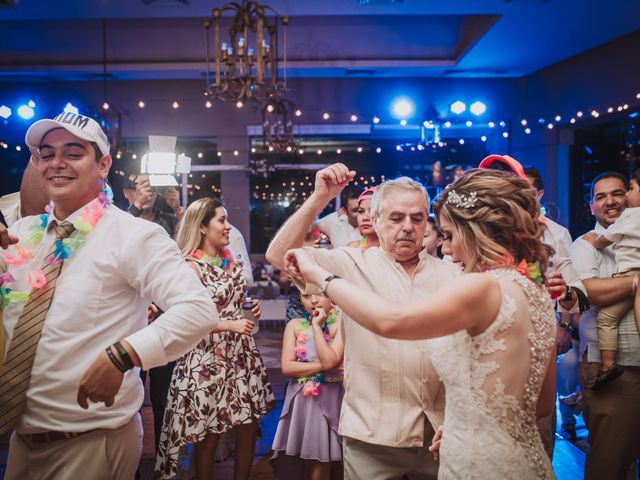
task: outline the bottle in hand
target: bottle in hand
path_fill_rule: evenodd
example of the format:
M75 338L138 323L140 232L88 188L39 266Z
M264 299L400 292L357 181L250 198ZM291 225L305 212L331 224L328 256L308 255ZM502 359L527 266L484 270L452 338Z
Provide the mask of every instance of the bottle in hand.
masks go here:
M259 332L259 326L258 321L255 316L253 312L254 305L252 298L247 296L244 301L242 305L242 318L253 321L255 325L252 331L252 336Z

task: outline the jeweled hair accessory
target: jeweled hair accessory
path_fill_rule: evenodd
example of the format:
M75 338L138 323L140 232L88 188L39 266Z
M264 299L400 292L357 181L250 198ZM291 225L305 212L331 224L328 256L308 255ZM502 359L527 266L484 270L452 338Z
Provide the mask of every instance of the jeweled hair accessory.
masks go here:
M469 209L474 207L477 200L477 192L473 191L468 195L463 194L459 194L453 189L449 191L447 196L446 203L453 205L459 208Z

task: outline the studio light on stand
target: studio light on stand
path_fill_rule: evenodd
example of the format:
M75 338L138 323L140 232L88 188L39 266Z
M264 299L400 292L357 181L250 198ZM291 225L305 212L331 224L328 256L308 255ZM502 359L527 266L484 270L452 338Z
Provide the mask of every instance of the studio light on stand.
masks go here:
M188 174L191 170L191 158L182 154L178 155L175 151L177 137L173 136L149 136L149 152L144 155L141 160L141 173L149 175L149 181L152 186L171 186L178 187L178 182L175 176L177 174Z

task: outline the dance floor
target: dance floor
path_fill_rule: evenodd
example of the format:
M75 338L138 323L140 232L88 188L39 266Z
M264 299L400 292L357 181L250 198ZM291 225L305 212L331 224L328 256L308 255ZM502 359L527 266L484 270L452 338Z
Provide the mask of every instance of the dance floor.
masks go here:
M280 372L280 348L283 323L274 321L262 322L262 329L256 336L258 345L263 356L277 401L276 408L261 420L261 437L257 443L253 470L251 478L255 480L268 480L275 479L268 462L271 444L277 425L279 413L282 406L286 380ZM580 415L578 419L577 431L578 439L575 445L563 437L557 434L553 463L554 470L558 480L575 480L583 478L584 459L585 455L584 451L587 447L585 426ZM146 400L142 410L142 416L145 429L144 445L140 471L142 480L153 480L154 451L153 440L153 423L150 403ZM233 454L225 460L216 464L216 480L231 480L233 476ZM4 478L8 443L8 436L0 437L0 480Z

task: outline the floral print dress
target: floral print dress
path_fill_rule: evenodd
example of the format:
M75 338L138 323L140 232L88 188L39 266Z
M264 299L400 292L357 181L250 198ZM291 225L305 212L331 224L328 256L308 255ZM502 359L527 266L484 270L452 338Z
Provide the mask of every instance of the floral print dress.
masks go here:
M265 415L274 405L274 398L263 361L258 351L253 336L227 332L211 332L194 349L176 361L168 396L164 420L156 461L156 475L160 478L175 478L181 470L180 459L183 455L181 451L186 445L201 442L209 433L221 434L228 431L235 425L250 423ZM220 309L220 320L240 320L246 282L243 277L241 265L233 263L228 271L197 258L188 257L187 261L193 262L197 266L201 280Z

